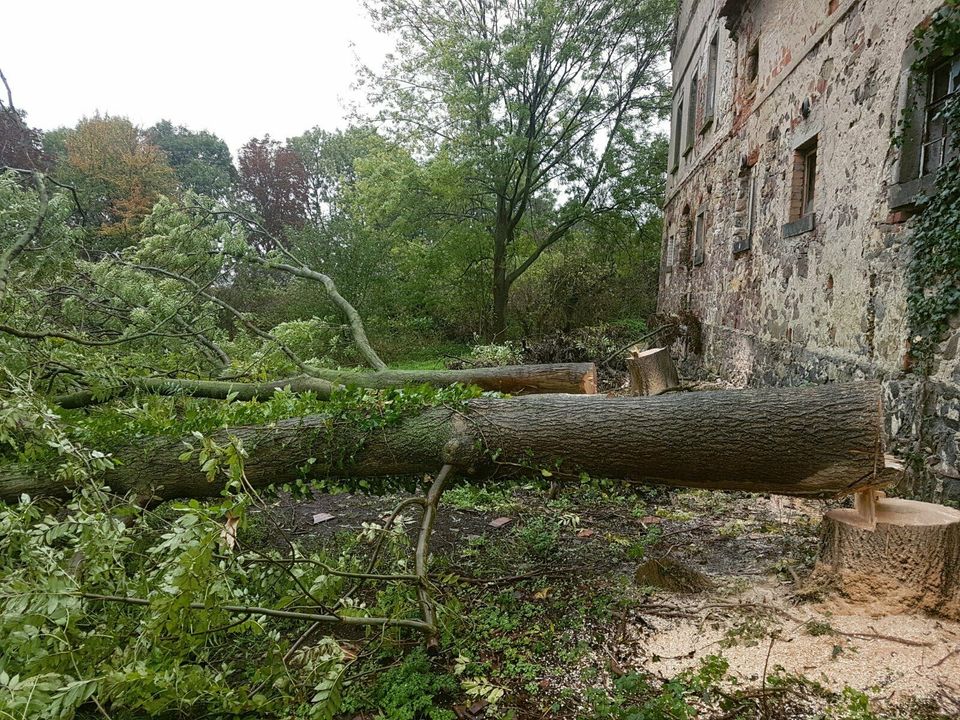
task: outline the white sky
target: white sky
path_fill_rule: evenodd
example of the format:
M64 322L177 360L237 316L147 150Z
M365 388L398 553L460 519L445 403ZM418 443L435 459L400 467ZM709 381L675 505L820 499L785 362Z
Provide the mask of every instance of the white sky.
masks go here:
M360 93L351 90L358 58L376 67L390 49L389 40L373 31L359 0L83 0L2 0L0 14L0 66L10 83L17 106L28 113L28 124L44 129L73 125L82 117L96 112L123 115L146 127L163 118L195 130L208 130L224 138L234 153L250 138L269 135L281 141L317 125L329 130L346 125L347 101L363 99Z

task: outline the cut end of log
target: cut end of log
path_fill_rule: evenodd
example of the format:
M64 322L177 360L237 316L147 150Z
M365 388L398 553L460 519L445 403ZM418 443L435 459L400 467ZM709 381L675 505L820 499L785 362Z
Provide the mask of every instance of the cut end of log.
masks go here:
M582 394L594 395L597 394L598 383L597 376L597 370L596 365L592 364L590 368L582 377L580 385Z
M859 604L867 604L877 613L912 612L929 612L960 620L960 511L930 503L881 497L873 501L873 530L865 523L864 508L831 510L823 519L820 556L814 575L830 580L844 598Z
M629 375L632 394L637 395L660 395L679 386L679 377L674 363L667 348L654 348L643 351L631 348L629 357L626 362Z

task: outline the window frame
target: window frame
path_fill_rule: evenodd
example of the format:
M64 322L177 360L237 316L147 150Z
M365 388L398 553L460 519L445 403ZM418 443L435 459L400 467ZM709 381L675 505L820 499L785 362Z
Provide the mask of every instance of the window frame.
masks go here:
M924 60L922 72L916 69L918 59L923 51L911 46L904 55L901 68L902 79L900 101L900 106L903 118L899 142L899 154L888 189L888 204L891 210L915 208L924 195L929 195L934 189L936 169L924 173L925 158L923 148L928 127L928 101L931 91L931 83L936 70L946 64L960 64L960 51L949 58L939 54L933 54ZM949 142L950 133L944 133L944 143Z
M696 267L703 265L705 260L705 231L706 217L705 208L701 208L697 211L694 227L694 236L692 265Z
M680 166L680 161L683 154L681 146L682 139L684 104L684 94L682 88L677 94L674 105L675 111L675 118L673 136L673 143L671 165L671 174L676 173Z
M714 121L716 114L716 89L718 78L719 52L719 28L712 35L708 48L704 111L703 123L700 132L704 132Z
M919 177L935 174L944 163L950 159L948 155L951 148L948 142L950 134L944 123L940 136L933 140L928 139L932 120L936 120L943 108L949 103L951 98L960 92L960 54L947 58L942 58L930 67L925 76L926 91L924 95L923 126L920 136L919 161ZM939 98L934 97L937 71L946 68L946 77L947 83L946 92ZM927 156L928 148L935 143L939 144L939 158L935 167L927 170Z
M753 93L756 89L759 81L760 71L760 49L761 35L758 33L749 46L745 56L744 69L744 82L749 93Z
M684 144L683 155L687 156L694 147L696 134L695 128L696 124L697 98L699 87L699 78L697 72L692 72L688 85L688 104L686 112L686 122L684 136Z
M733 241L733 253L737 255L752 249L752 242L756 224L756 200L757 192L756 185L757 181L756 164L743 166L739 176L738 198L745 198L746 202L745 215L745 222L743 226L738 226L738 230L742 227L745 233L742 239Z

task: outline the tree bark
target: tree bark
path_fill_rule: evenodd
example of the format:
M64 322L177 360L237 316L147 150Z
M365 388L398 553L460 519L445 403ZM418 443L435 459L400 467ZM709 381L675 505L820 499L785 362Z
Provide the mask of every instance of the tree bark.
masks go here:
M604 396L539 395L505 399L480 398L452 408L436 407L369 431L319 415L283 421L274 425L231 428L215 434L220 443L232 435L240 438L250 455L245 468L250 483L259 487L302 478L413 475L435 471L446 463L465 476L488 477L522 468L549 468L557 478L591 476L683 486L824 497L889 481L883 473L881 391L876 381L815 387L672 394L645 398L608 398ZM115 491L149 492L161 498L210 496L219 493L220 484L208 482L195 463L177 460L185 445L181 439L158 439L114 453L124 463L102 477ZM13 500L23 493L63 496L68 493L51 473L26 474L13 468L0 472L0 499Z
M456 383L478 386L485 390L514 394L545 393L596 394L596 366L590 362L509 366L455 370L416 371L386 370L375 372L362 372L315 369L311 376L304 375L263 383L251 383L173 378L132 378L113 388L97 392L85 390L56 397L53 401L62 408L73 409L95 405L139 390L164 395L184 395L217 399L225 399L231 396L236 400L266 399L278 390L288 388L294 392L312 391L322 399L328 399L337 385L346 385L382 389L427 384L442 388Z

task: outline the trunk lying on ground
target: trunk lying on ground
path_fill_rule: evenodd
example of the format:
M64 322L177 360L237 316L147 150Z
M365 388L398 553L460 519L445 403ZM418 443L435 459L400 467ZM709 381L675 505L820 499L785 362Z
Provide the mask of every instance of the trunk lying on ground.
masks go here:
M427 473L448 462L464 474L482 474L513 463L550 467L561 473L632 479L649 479L675 485L777 492L788 494L828 494L877 483L876 468L882 468L879 388L874 382L801 389L696 393L645 399L559 396L474 400L460 409L434 408L365 434L352 425L330 426L324 415L285 421L270 427L242 427L219 433L222 442L228 433L242 439L250 454L246 473L255 487L295 480L308 458L317 458L310 471L313 476L381 476ZM214 495L218 490L192 465L176 460L184 445L178 440L157 440L117 454L124 464L104 478L117 490L152 488L161 497ZM16 497L19 492L63 494L55 483L23 477L18 481L9 473L0 482L2 497Z
M239 427L217 433L221 443L231 434L240 438L250 455L245 469L250 483L258 487L294 481L309 467L307 478L414 475L437 471L445 463L464 475L487 476L520 468L549 468L557 478L578 476L582 471L594 476L694 487L807 495L831 495L884 482L880 385L874 381L807 388L683 393L643 398L609 398L602 396L542 395L503 399L476 399L454 408L436 407L364 433L356 424L337 423L322 415L289 420L270 426ZM218 495L220 485L208 482L195 461L184 463L177 460L185 445L178 439L148 441L115 455L124 463L102 478L116 491L147 492L161 498ZM67 491L48 475L39 477L0 470L0 499L12 500L22 493L62 496Z
M442 388L456 383L479 386L483 389L513 394L536 393L596 394L596 366L592 363L563 363L452 370L387 370L371 372L316 370L312 376L303 375L271 382L256 383L170 378L130 378L117 387L102 391L85 390L57 397L55 401L61 408L72 409L99 404L139 390L164 395L183 395L219 399L230 397L240 401L263 399L288 386L295 392L311 391L326 400L337 385L354 385L367 388L382 389L427 384Z

